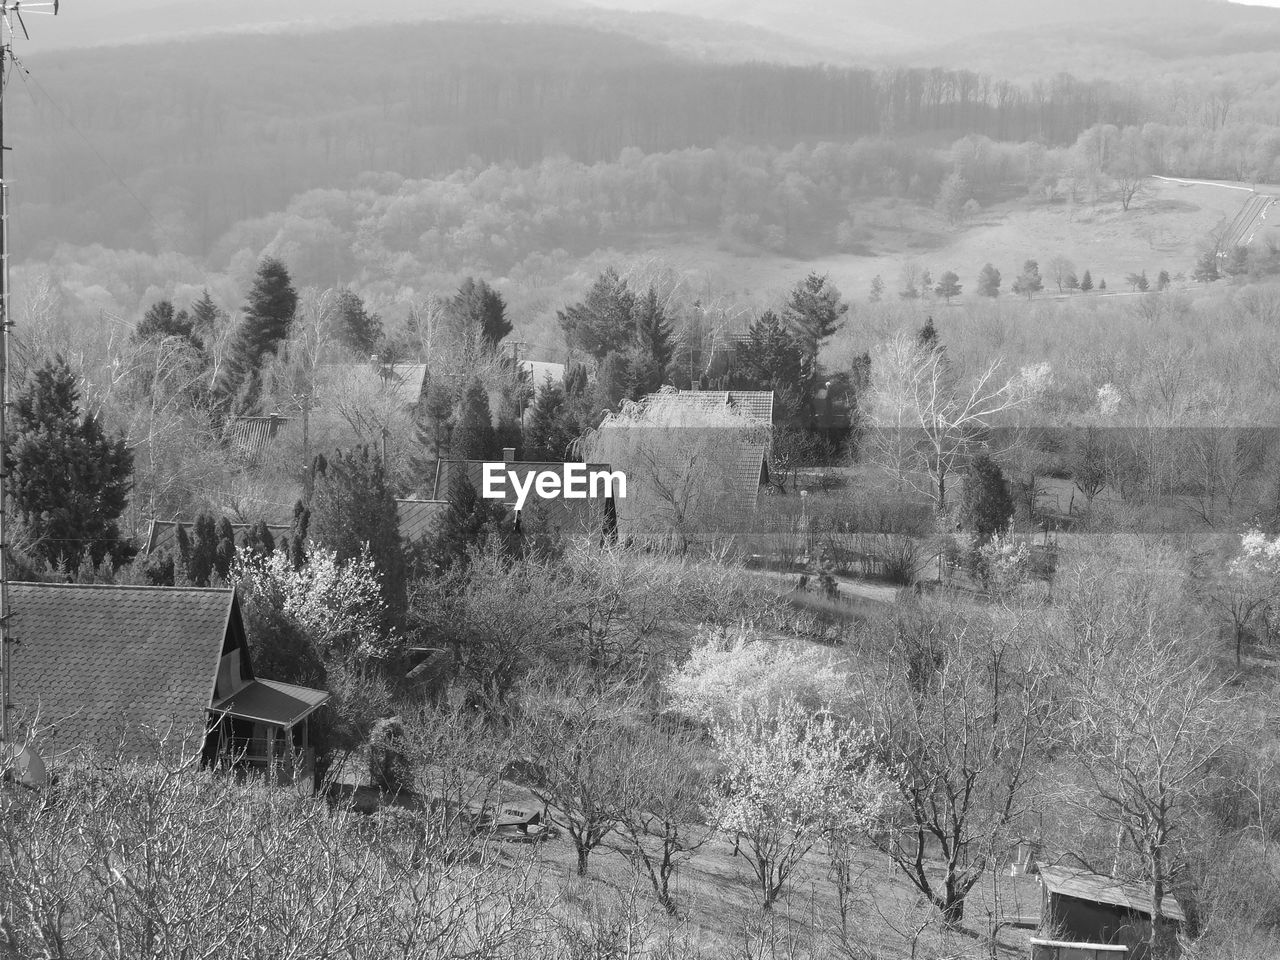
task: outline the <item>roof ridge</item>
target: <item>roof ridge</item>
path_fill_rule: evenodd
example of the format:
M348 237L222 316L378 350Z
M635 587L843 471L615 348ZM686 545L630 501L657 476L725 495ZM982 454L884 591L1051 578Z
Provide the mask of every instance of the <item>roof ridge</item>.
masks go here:
M95 583L90 584L40 581L11 581L9 586L22 586L85 589L150 591L159 592L195 592L227 595L235 593L235 587L170 586L146 584L117 584Z

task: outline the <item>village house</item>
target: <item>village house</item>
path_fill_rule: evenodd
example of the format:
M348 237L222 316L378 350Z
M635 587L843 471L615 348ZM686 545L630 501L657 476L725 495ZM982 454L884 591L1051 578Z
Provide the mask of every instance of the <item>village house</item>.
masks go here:
M205 766L265 772L277 784L308 780L314 770L314 750L310 740L310 720L330 697L325 691L255 677L237 595L232 589L83 584L13 583L8 586L11 615L11 732L30 744L51 770L86 750L94 750L101 761L154 755L162 741L199 751Z

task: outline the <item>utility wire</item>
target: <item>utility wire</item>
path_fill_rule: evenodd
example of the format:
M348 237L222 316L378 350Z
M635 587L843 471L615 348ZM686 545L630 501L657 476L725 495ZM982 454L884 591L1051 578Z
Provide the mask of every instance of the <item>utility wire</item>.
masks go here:
M85 133L80 129L52 96L16 56L10 55L11 59L34 102L35 98L31 91L32 84L62 119L77 135L97 160L123 190L132 198L154 226L161 231L165 229L142 200L98 150ZM9 79L5 77L5 87Z

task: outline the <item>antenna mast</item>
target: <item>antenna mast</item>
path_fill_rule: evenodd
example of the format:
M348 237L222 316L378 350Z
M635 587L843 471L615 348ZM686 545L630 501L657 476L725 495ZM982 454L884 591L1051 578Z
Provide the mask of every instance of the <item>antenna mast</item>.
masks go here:
M10 743L9 714L10 710L11 670L8 588L8 571L7 474L4 469L8 459L7 416L9 404L9 340L12 325L9 266L9 183L5 175L5 152L10 148L4 145L3 103L14 58L11 50L16 27L29 39L21 12L57 15L60 2L24 2L20 0L0 0L0 675L0 742Z

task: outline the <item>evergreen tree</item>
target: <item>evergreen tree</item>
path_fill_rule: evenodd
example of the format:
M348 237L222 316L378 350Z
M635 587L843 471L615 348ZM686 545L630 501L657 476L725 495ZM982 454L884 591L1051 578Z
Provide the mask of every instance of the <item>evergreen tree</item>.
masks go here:
M1171 279L1167 270L1161 269L1157 277L1156 286L1157 291L1164 291L1171 285Z
M216 545L214 553L214 565L217 576L222 582L226 582L236 552L235 535L230 519L224 516L219 520L216 530Z
M194 320L185 310L175 311L173 303L168 300L161 300L152 305L147 311L132 336L133 341L157 341L171 337L189 341L195 346L199 346L199 341L194 335Z
M496 549L502 556L513 557L518 553L518 538L510 511L499 501L480 497L465 475L460 473L450 486L449 497L450 505L435 535L419 553L419 564L435 575L442 575L467 564L473 549Z
M597 409L616 410L624 399L635 399L638 395L637 372L632 360L632 354L628 352L612 352L606 355L598 367L594 387L594 403Z
M289 534L287 538L287 552L292 566L296 570L300 570L306 562L310 531L309 531L311 511L300 499L295 504L292 514Z
M936 288L936 294L941 297L949 304L951 300L961 294L961 285L957 274L952 271L946 271L941 276Z
M1098 288L1099 291L1105 291L1107 288L1107 286L1105 278L1102 278L1099 283Z
M1147 276L1145 270L1139 274L1136 286L1138 291L1143 292L1148 292L1150 288L1150 284Z
M1087 293L1094 289L1094 285L1090 270L1086 269L1080 279L1080 283L1079 287L1082 292Z
M358 558L367 549L379 575L382 597L387 609L386 626L395 626L402 619L406 606L404 550L400 536L397 504L380 459L365 446L353 451L338 451L331 460L317 458L314 486L309 506L310 512L307 534L313 542L335 552L337 561L343 562Z
M209 290L206 288L199 299L192 303L190 310L192 329L192 338L203 346L211 344L215 341L218 326L225 315L215 304L211 297Z
M978 275L977 293L982 296L994 298L999 295L1002 277L999 270L990 263L986 263Z
M1032 299L1033 295L1043 290L1043 284L1037 261L1033 260L1027 260L1018 276L1013 283L1012 289L1015 294L1025 294L1028 300Z
M338 295L336 303L337 327L337 337L344 346L362 359L367 359L374 354L382 339L382 320L377 314L370 314L366 311L365 304L356 293L348 289L344 289Z
M559 311L557 315L570 347L581 350L598 359L603 359L606 355L623 351L633 342L635 327L633 315L635 296L613 268L607 268L595 281L583 301Z
M191 544L187 566L187 580L192 586L208 587L216 568L217 546L217 526L215 518L206 511L198 514L193 525L193 539Z
M750 327L747 340L738 347L736 359L736 375L743 379L743 386L758 389L802 389L809 375L804 347L794 334L773 311L765 311Z
M885 285L881 276L878 273L873 279L871 283L869 298L869 302L873 304L881 302L885 289Z
M95 566L108 558L117 566L131 559L137 550L122 537L118 522L126 506L132 481L133 457L122 434L110 439L96 415L79 410L80 395L74 374L60 355L36 370L13 404L10 441L5 464L6 480L13 510L33 543L32 550L49 562L73 569L86 559Z
M454 459L469 460L492 460L497 452L488 393L478 379L473 381L464 394L450 439L450 454Z
M432 377L428 383L425 395L417 411L416 428L418 441L426 450L428 460L441 460L449 450L450 435L453 428L454 400L450 385Z
M233 405L238 413L257 412L261 387L260 376L264 354L274 354L279 345L287 336L297 305L297 294L284 264L277 259L268 257L262 261L231 343L217 389L218 396L224 406Z
M248 529L242 537L240 546L247 550L256 557L269 557L276 549L274 535L264 520L259 520Z
M639 396L658 390L666 380L666 374L674 352L672 330L654 287L650 286L646 294L638 300L634 309L636 332L635 391Z
M792 289L785 307L783 319L795 330L814 368L821 345L843 326L843 318L850 308L842 300L839 290L832 284L827 276L811 273Z
M563 387L547 381L538 391L529 413L524 435L524 446L527 458L532 460L559 461L568 459L570 446L578 434Z
M1074 272L1068 272L1064 278L1064 287L1069 292L1073 292L1082 288L1082 281L1078 278Z
M467 277L449 304L449 309L465 331L475 331L486 345L493 348L512 332L512 325L506 316L506 305L502 296L484 281Z
M959 522L963 528L974 533L980 543L985 543L995 534L1005 528L1013 517L1015 507L1008 483L999 466L989 455L984 453L977 456L970 463L965 477L959 513Z
M922 350L931 351L939 348L940 344L940 339L937 333L933 319L930 315L926 321L925 325L918 331L916 339L917 344Z

